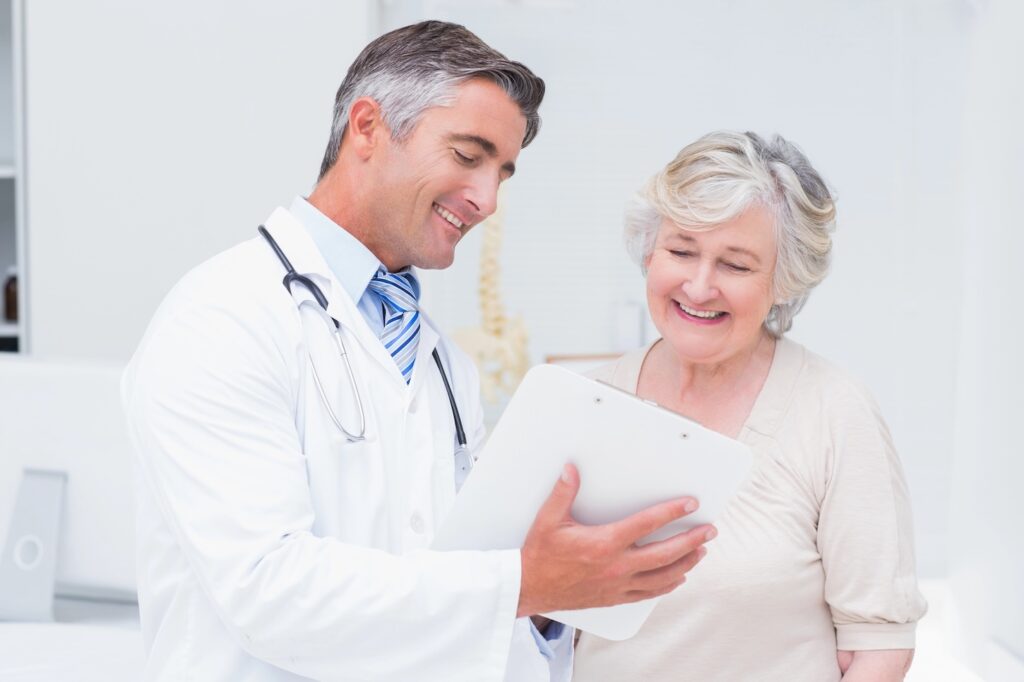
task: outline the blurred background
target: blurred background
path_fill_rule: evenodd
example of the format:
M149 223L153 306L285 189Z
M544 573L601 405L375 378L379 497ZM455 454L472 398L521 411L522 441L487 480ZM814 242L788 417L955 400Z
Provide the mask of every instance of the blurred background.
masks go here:
M922 624L913 680L1024 680L1024 469L1016 430L1024 372L1022 196L1024 192L1024 6L1017 0L740 0L660 2L637 0L336 0L140 3L123 0L3 0L0 4L0 268L5 284L5 319L0 329L0 540L14 512L22 467L43 466L68 471L66 518L106 504L95 525L62 526L58 582L72 598L131 603L130 464L117 425L87 437L66 427L93 428L116 414L116 380L161 298L189 267L246 238L273 209L312 189L329 130L334 93L353 57L376 34L429 17L457 21L547 80L542 132L518 160L519 171L504 191L500 289L506 312L525 323L530 359L618 353L652 339L641 275L622 250L620 222L627 197L686 144L708 131L723 128L782 134L799 145L839 195L833 271L796 320L791 336L862 378L878 398L901 454L915 507L918 565L933 608ZM479 325L478 282L482 229L467 236L452 269L424 274L425 306L444 329ZM64 604L65 621L90 620ZM88 550L104 542L115 548L99 555ZM110 400L88 398L99 385Z

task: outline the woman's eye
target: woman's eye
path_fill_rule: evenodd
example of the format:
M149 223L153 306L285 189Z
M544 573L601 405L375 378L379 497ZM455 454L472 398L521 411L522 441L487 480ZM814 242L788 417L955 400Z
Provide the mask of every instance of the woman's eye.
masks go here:
M670 250L670 252L673 256L684 258L693 256L693 252L689 251L681 250Z
M751 272L750 268L737 264L725 262L724 265L734 272L743 273Z

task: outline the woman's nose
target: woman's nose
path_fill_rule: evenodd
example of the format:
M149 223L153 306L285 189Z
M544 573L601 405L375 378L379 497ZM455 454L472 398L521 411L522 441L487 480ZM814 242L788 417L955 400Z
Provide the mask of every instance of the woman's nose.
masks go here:
M701 304L711 300L719 295L715 281L713 263L701 263L691 275L683 282L682 289L689 301L695 304Z

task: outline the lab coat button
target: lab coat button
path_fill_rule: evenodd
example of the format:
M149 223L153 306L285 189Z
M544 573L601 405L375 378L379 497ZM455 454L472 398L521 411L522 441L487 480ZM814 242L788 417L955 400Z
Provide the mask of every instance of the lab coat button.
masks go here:
M422 534L425 530L425 526L424 521L421 515L417 512L411 516L410 521L410 527L414 533L418 534Z

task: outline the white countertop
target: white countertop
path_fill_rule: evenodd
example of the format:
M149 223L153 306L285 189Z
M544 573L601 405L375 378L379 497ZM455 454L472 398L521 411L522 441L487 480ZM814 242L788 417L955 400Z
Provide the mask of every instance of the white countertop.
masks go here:
M132 682L141 679L145 661L136 605L106 604L57 599L55 612L60 622L48 623L22 623L0 622L0 678L5 682L49 682L55 680L75 680L81 682Z

